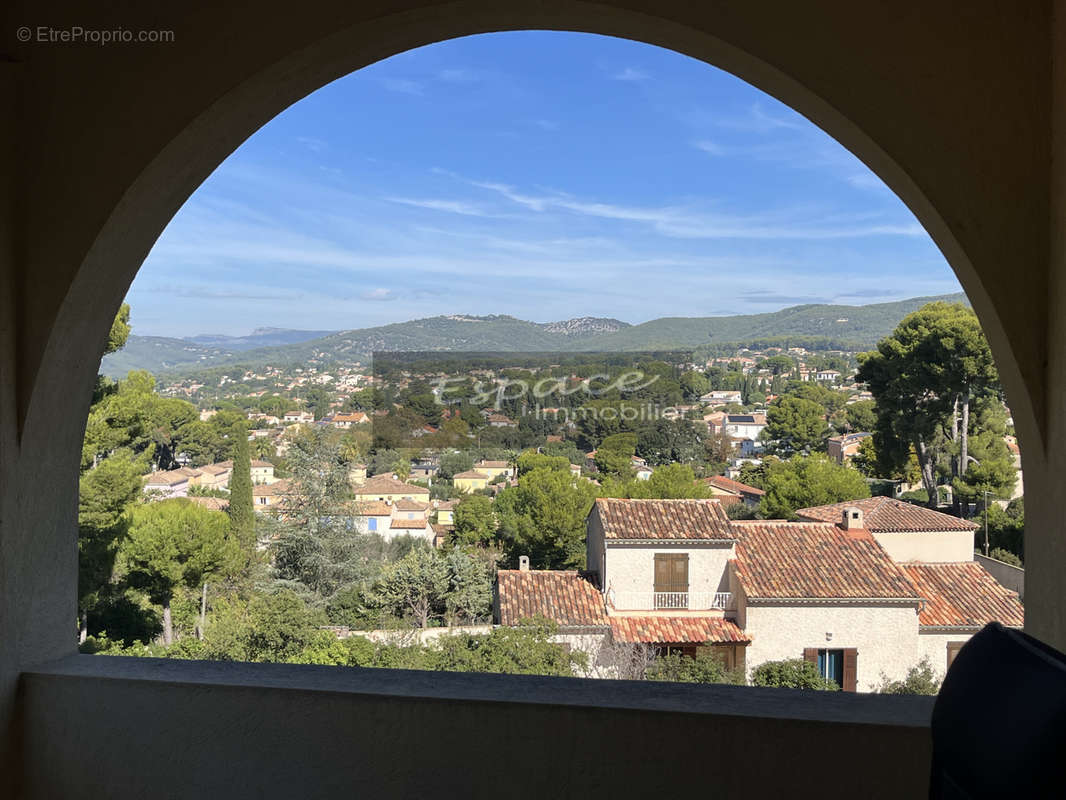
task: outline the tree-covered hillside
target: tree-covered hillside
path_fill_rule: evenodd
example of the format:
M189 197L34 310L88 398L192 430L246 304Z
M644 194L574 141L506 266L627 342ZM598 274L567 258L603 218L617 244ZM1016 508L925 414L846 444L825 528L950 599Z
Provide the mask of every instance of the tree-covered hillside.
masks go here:
M366 359L375 351L575 351L594 350L619 351L688 348L785 336L815 336L872 348L878 340L889 334L904 316L933 300L966 301L961 294L861 306L804 305L766 314L691 318L663 318L631 326L613 319L585 318L553 323L533 323L505 315L482 316L448 315L370 328L349 330L310 340L250 350L198 344L190 340L131 336L125 350L106 356L100 370L108 376L122 376L131 369L187 373L200 368L239 364L253 368L268 365L348 363Z

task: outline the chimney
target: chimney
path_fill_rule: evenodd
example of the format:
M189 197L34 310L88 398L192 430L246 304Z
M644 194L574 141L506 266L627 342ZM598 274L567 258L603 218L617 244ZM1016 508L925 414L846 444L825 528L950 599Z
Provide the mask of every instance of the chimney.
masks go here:
M854 530L864 530L864 526L863 511L856 507L846 507L843 512L842 528L847 531Z
M527 573L530 569L530 563L528 555L520 555L519 558L519 570Z

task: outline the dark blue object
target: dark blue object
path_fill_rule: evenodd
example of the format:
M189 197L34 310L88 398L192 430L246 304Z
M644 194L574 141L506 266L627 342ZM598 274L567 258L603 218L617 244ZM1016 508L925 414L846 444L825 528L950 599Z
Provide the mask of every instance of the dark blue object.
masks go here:
M1066 798L1066 655L1025 634L993 622L973 637L959 652L947 674L935 704L932 719L933 752L930 795L934 800L974 800L978 798Z

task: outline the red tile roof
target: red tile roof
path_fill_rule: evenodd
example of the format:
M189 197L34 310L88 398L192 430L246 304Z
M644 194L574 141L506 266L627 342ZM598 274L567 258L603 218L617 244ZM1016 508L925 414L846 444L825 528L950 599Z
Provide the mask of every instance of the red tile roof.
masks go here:
M732 493L759 496L765 495L765 491L756 487L750 486L723 476L713 476L704 479L704 483Z
M730 526L730 522L721 504L716 499L670 500L600 498L596 500L594 511L599 513L606 539L711 540L731 540L737 538Z
M807 520L836 523L841 521L843 510L850 507L858 508L864 512L865 529L875 532L965 531L974 530L979 526L967 520L887 497L872 497L829 505L800 509L796 513L799 518Z
M474 470L469 470L453 475L453 479L475 479L489 480L491 476Z
M740 536L734 561L735 572L748 598L894 598L918 598L917 591L905 573L867 531L846 531L835 525L804 523L739 521L733 523Z
M406 483L395 478L388 474L381 474L368 478L366 482L354 490L354 494L358 496L377 495L429 495L429 489Z
M172 471L158 471L147 475L145 481L146 485L161 485L172 486L188 481L190 476L180 470Z
M427 509L428 505L429 504L404 498L400 498L394 502L395 509L401 511L423 511Z
M509 469L510 465L507 461L499 460L482 460L475 463L475 468Z
M1024 620L1023 607L1016 594L1001 585L977 562L962 563L908 564L904 568L918 589L919 595L926 601L919 615L919 624L923 626L982 627L989 622L996 621L1010 627L1022 627Z
M423 530L428 527L428 523L425 518L419 519L405 519L393 518L390 523L390 529Z
M391 516L392 510L392 506L384 501L373 500L375 501L359 501L354 504L354 510L357 515L362 516Z
M626 616L609 617L612 636L615 641L651 643L750 643L751 639L733 621L718 617Z
M540 615L548 618L562 627L575 627L608 626L602 595L596 588L576 571L539 571L499 570L497 578L497 590L499 601L499 624L509 626L517 625L520 620Z
M270 484L255 484L252 489L253 496L274 496L284 494L291 490L291 481L287 479L282 479Z

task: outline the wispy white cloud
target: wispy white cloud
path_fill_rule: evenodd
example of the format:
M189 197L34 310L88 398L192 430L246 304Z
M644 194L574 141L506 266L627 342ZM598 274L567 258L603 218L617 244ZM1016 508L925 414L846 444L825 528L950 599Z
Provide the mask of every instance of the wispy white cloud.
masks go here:
M721 145L709 140L700 140L692 143L695 148L713 156L724 156L727 152L726 148Z
M439 71L436 75L437 79L443 81L451 83L466 83L481 81L481 74L477 71L467 68L447 68Z
M422 83L413 80L401 78L383 78L382 85L390 91L417 96L424 95L424 88Z
M651 75L639 69L631 67L627 67L611 76L614 80L635 82L649 80Z
M470 216L485 217L490 215L487 211L477 206L460 200L390 197L386 199L390 202L415 207Z
M882 180L872 172L866 171L856 173L849 176L846 179L849 184L856 188L863 189L887 189Z
M296 141L312 152L319 153L325 151L328 147L328 143L324 140L319 138L307 136L296 136Z
M792 130L805 130L811 126L802 117L794 112L772 114L764 110L760 103L756 103L749 107L746 113L738 116L717 116L714 121L718 126L735 130L759 133L763 134L783 129Z
M391 301L396 299L396 295L393 290L386 288L375 288L362 292L360 295L361 299L375 301Z
M508 184L482 181L468 181L471 185L494 192L526 208L541 213L554 209L597 218L645 224L664 236L675 238L714 239L782 239L805 240L853 238L875 236L923 236L925 231L915 222L878 222L873 212L855 216L800 213L765 215L733 215L702 212L675 206L645 207L574 199L568 196L527 194Z

